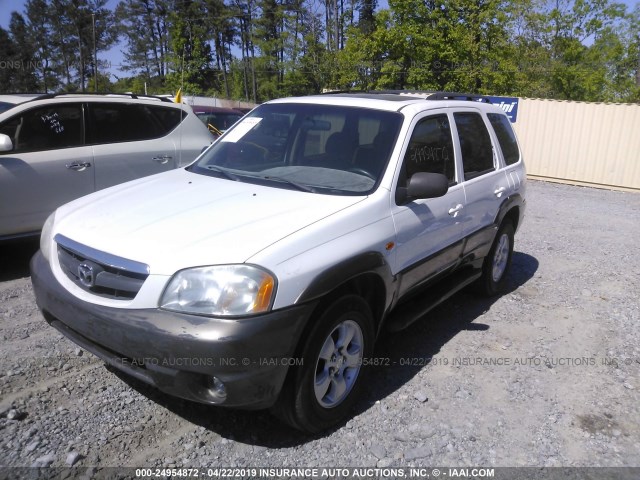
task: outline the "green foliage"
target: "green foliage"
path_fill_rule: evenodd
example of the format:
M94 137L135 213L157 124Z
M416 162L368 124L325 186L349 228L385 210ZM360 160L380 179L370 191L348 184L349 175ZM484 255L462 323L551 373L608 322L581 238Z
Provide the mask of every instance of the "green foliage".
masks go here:
M169 20L170 4L169 0L125 0L118 4L115 12L119 34L126 42L127 48L124 52L123 70L141 75L149 79L153 77L164 79L168 69L168 54L170 50L169 39Z
M171 52L169 56L170 73L166 77L167 87L174 92L181 88L183 92L195 95L202 94L213 85L208 74L211 62L211 48L207 40L206 10L202 2L195 0L183 0L175 3L169 16L170 20L170 38Z
M104 64L98 64L98 90L168 93L203 94L258 102L281 96L313 94L327 89L410 89L441 90L592 101L635 102L640 101L640 5L631 13L613 0L389 0L388 9L376 11L377 0L147 0L121 0L113 12L106 8L106 0L27 0L25 17L15 14L8 32L0 29L0 54L16 63L29 65L29 69L0 71L0 87L6 91L94 90L93 18L95 22L97 57L120 37L125 45L123 69L134 76L111 83Z
M11 18L9 32L0 28L0 59L2 62L0 69L0 84L10 86L8 90L15 93L36 91L38 86L37 79L33 69L37 65L35 59L35 49L29 37L24 18L20 14L13 12Z

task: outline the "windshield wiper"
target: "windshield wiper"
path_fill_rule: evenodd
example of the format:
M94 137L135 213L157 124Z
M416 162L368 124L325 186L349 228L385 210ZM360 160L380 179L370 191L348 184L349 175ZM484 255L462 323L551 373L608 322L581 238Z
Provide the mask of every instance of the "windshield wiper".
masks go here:
M240 178L236 175L226 170L213 165L207 165L205 168L209 170L216 171L214 172L220 173L229 179L235 181L240 181Z
M316 193L315 189L306 185L301 184L293 181L286 178L274 176L264 176L263 178L268 180L272 180L281 182L286 183L293 186L302 191L310 193Z

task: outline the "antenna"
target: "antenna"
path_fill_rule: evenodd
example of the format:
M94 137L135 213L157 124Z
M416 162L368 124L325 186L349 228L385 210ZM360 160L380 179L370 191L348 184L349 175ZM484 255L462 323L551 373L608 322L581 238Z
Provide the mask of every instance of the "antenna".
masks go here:
M180 130L179 134L178 157L178 166L182 165L181 159L182 155L182 136L184 116L184 104L182 100L182 93L184 85L184 65L185 45L183 45L182 59L181 64L181 84L175 100L180 102L180 124L179 126Z

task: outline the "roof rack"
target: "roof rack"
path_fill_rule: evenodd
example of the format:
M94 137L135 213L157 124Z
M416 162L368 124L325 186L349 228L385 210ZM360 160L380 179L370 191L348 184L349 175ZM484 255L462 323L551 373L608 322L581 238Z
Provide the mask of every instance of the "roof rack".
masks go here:
M357 90L345 89L341 89L339 90L329 90L319 93L319 95L345 94L353 94L374 93L379 93L375 91Z
M426 99L431 100L458 100L477 101L487 103L491 103L490 99L484 95L454 92L435 92Z
M380 91L375 91L367 92L373 94L377 93L382 94L413 95L424 95L426 100L452 100L477 101L487 103L491 103L488 97L478 94L455 92L439 91L417 90L384 90Z
M170 98L152 95L129 93L98 92L60 92L56 93L49 93L38 96L29 101L43 100L50 99L65 95L92 96L90 95L103 96L120 96L129 97L133 99L144 98L154 99L159 100L165 102L174 103Z

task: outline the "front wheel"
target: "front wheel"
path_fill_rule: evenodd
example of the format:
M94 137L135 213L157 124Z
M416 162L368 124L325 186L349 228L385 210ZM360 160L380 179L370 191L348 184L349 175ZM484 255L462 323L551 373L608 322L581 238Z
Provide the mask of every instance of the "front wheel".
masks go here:
M507 275L510 268L512 258L514 242L514 228L511 222L507 221L501 225L498 231L493 244L487 256L484 261L482 269L482 275L480 279L480 283L483 290L487 295L492 296L496 295L504 291L506 285Z
M312 328L302 348L303 365L299 370L293 371L275 412L288 423L298 429L312 433L321 431L337 423L345 417L358 398L362 389L366 366L366 358L371 356L374 339L373 318L370 308L362 298L356 295L346 295L332 302L314 317L315 324Z

